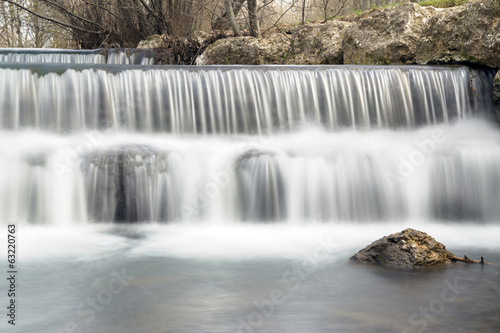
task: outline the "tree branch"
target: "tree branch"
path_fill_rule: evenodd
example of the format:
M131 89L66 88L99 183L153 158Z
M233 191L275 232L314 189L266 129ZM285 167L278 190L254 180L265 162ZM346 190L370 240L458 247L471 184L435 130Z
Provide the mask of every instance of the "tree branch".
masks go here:
M154 10L143 0L139 0L140 2L144 7L148 13L158 19L163 20L165 20L162 17L157 14L155 10Z
M107 31L94 31L82 28L62 22L48 17L37 13L19 4L12 0L2 0L2 1L10 3L15 6L31 14L32 15L47 21L72 29L85 33L101 35L110 33Z
M326 21L335 17L340 14L340 13L344 7L346 2L347 2L347 0L343 0L342 4L338 11L333 15L329 17L325 17L324 21L321 23L326 23Z
M80 0L87 4L95 7L99 8L108 13L112 16L118 20L123 21L121 22L126 23L126 21L119 17L115 14L105 7L99 4L94 3L89 1L84 0Z
M280 17L273 23L271 27L264 31L262 34L263 35L270 30L275 27L278 28L277 25L277 24L286 13L294 7L298 0L297 0L293 2L286 11L282 13ZM287 34L284 34L288 39L292 39L289 37L285 35ZM278 30L279 32L279 29Z
M73 17L84 22L103 28L101 25L93 21L91 21L87 19L77 15L69 11L68 9L61 5L55 2L48 0L41 0L45 3L55 7L58 8L60 12Z

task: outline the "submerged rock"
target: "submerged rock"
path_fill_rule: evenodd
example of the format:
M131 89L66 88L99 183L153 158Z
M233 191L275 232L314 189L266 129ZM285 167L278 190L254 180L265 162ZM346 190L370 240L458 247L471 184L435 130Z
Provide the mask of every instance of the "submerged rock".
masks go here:
M372 263L391 268L398 268L405 269L419 267L437 266L449 263L455 256L450 252L446 250L445 246L424 232L408 228L399 233L392 234L384 237L374 242L363 249L350 258L351 261L366 263Z
M272 153L256 150L250 150L241 156L236 167L236 175L242 218L244 221L265 222L285 220L287 214L286 203L285 178L283 174L283 167L279 157Z
M81 165L85 181L85 186L87 194L87 216L94 221L110 221L126 223L151 221L164 222L175 220L181 216L181 206L179 201L182 196L182 174L178 155L152 147L143 145L125 145L94 151L85 156Z

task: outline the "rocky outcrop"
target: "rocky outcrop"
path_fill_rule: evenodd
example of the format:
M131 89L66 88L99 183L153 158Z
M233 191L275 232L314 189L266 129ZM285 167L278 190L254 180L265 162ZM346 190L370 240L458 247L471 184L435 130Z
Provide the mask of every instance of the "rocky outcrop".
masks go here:
M464 5L445 9L438 9L431 7L422 7L415 3L408 3L394 7L369 11L351 22L333 21L322 24L309 24L292 29L287 36L276 34L260 40L250 37L227 38L216 42L207 49L198 60L198 64L387 64L448 64L453 63L486 65L495 68L500 68L500 0L472 0Z
M473 0L461 6L443 9L436 9L432 7L422 7L413 3L375 11L359 21L346 31L344 38L344 62L352 64L446 64L450 63L481 64L500 68L500 2L496 0Z
M423 30L418 47L416 62L420 64L435 63L464 63L483 64L493 67L500 68L500 1L495 0L470 1L464 5L435 11L427 22Z
M345 31L353 23L337 21L330 21L325 24L309 25L299 26L291 31L292 39L289 53L286 58L286 63L291 64L342 64L344 55L342 44L343 35Z
M363 263L369 263L378 264L386 267L404 269L418 267L439 266L451 262L455 256L450 252L446 250L445 246L424 232L408 228L399 233L392 234L384 237L374 242L363 249L349 259L352 261Z
M237 37L222 39L209 46L201 56L196 61L196 65L210 65L217 64L221 65L230 64L243 64L252 65L275 64L283 64L290 46L290 40L281 34L276 34L268 38L257 39L253 37Z
M223 64L295 64L299 65L314 64L343 64L343 56L342 40L344 31L353 23L337 21L332 21L325 24L313 24L300 26L291 30L287 36L280 34L275 34L269 37L261 39L256 39L252 37L236 37L228 38L218 41L209 47L198 59L196 64L200 65Z
M424 30L431 16L430 11L414 3L409 3L392 8L388 8L371 12L369 15L361 19L346 30L343 40L344 56L344 63L353 64L410 64L414 63L418 52L418 45Z
M144 40L140 41L137 47L139 49L155 49L159 48L164 47L164 38L161 36L157 34L151 36Z
M497 120L499 120L500 122L500 69L499 72L498 70L494 79L493 92L493 99L496 106L496 114Z

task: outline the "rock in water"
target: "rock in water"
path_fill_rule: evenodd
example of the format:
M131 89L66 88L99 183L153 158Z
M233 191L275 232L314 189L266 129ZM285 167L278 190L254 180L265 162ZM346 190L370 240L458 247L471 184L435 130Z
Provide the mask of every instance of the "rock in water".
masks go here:
M438 266L449 263L454 256L451 252L447 251L444 245L438 242L433 238L424 232L408 228L399 233L392 234L384 237L374 242L363 249L350 258L351 261L366 263L373 263L392 268L399 268L404 269L418 267Z

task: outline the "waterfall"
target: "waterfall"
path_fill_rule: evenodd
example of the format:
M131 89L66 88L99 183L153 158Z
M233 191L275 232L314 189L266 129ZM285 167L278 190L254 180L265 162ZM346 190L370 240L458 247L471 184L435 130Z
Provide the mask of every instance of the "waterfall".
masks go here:
M441 220L457 221L461 220L484 221L493 221L498 220L500 210L494 202L498 202L499 196L500 176L496 170L499 166L500 158L498 152L476 146L475 150L467 149L454 150L436 157L431 163L428 182L433 184L429 198L429 209L428 216Z
M286 194L284 188L283 166L281 161L274 156L251 151L243 156L237 163L237 170L236 170L238 190L236 194L240 199L239 204L242 219L254 221L271 221L282 220L286 218Z
M31 66L25 69L20 66L5 65L0 70L0 129L15 129L30 128L63 133L112 127L118 130L148 132L166 132L174 134L265 134L297 130L306 125L315 125L334 131L340 129L412 128L464 119L491 108L492 71L473 70L463 67L355 67L331 66L238 68L228 67L205 68L156 66L130 69L97 67Z
M129 147L117 147L111 151L107 150L95 152L85 158L82 168L86 182L86 187L88 207L88 213L91 219L99 221L117 221L126 222L149 221L169 221L180 217L179 203L182 191L182 179L181 168L175 155L159 151L152 151L147 147L127 146Z
M500 215L500 157L500 135L487 116L492 109L493 71L460 67L406 66L216 66L210 67L148 66L151 56L145 51L122 50L65 51L58 50L1 50L0 55L0 98L0 220L40 224L90 222L154 222L301 223L364 223L374 221L426 220L439 222L498 223Z
M109 49L87 50L40 49L26 49L0 48L0 63L54 63L77 64L126 64L149 65L154 65L154 60L152 50L132 49Z
M154 221L238 221L251 223L277 221L299 223L310 221L336 222L395 221L406 219L485 223L496 223L500 214L498 199L500 195L500 135L495 127L483 121L471 121L461 124L432 126L409 132L378 131L367 132L351 131L331 133L315 128L288 134L273 135L262 140L254 136L237 137L229 141L225 137L185 138L166 135L145 137L141 134L93 133L98 140L91 140L80 133L66 138L47 133L30 132L15 134L4 133L1 140L0 217L4 221L24 219L31 222L44 223L71 221L104 221L127 222ZM18 142L14 149L11 142Z

